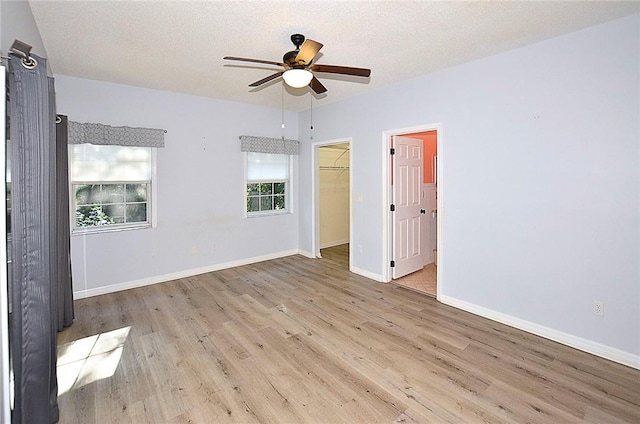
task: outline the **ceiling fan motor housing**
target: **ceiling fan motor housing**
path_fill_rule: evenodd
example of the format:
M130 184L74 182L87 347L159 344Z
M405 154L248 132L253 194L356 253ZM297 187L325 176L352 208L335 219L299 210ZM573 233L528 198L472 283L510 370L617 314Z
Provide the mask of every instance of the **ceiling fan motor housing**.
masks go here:
M293 50L295 51L290 51L286 53L283 57L283 63L290 67L291 68L303 68L295 60L299 51L300 50Z
M301 34L292 34L291 39L292 43L296 46L296 50L290 51L284 54L283 59L283 63L287 65L292 69L300 69L305 68L299 64L295 59L299 52L301 46L305 40L305 36Z
M296 50L299 50L301 45L303 44L305 40L305 36L301 34L292 34L291 36L291 40L294 45L296 46Z

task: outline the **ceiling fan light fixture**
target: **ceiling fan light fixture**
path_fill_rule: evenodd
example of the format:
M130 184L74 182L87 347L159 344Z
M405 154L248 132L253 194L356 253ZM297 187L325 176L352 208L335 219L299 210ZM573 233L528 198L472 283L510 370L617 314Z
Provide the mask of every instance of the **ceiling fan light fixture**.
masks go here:
M313 74L309 71L305 69L290 69L285 72L282 76L286 84L294 88L301 88L306 86L310 83L313 78Z

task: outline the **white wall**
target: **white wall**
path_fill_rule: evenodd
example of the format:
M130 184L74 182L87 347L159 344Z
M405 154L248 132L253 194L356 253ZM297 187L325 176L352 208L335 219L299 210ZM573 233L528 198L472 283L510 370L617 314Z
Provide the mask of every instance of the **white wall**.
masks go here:
M76 298L179 276L199 271L298 251L297 214L250 218L242 217L246 207L244 179L244 155L240 151L239 135L281 136L281 110L261 107L62 76L56 76L57 110L74 121L166 129L165 148L158 150L158 227L150 229L72 236L73 281ZM286 113L286 138L297 138L297 115ZM294 174L297 173L297 160L294 160ZM294 184L294 210L296 189Z
M442 300L615 359L640 367L640 345L639 82L639 15L635 15L388 87L360 97L314 109L314 140L352 137L353 242L364 250L353 249L353 265L373 275L382 275L382 219L383 215L382 172L383 166L382 131L440 122L442 146L438 153L442 179L438 181L441 227L438 263ZM300 249L311 250L309 192L301 190ZM300 140L309 141L309 112L300 114ZM593 301L604 301L605 317L596 317L591 313ZM305 141L300 169L310 167L310 146ZM310 174L303 173L301 187L309 184Z

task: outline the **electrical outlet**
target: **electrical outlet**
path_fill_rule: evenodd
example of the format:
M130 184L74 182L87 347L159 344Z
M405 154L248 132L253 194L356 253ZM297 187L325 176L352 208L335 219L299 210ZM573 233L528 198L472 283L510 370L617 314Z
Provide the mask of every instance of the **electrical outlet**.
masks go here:
M593 306L593 314L597 316L604 316L604 303L600 301L594 301Z

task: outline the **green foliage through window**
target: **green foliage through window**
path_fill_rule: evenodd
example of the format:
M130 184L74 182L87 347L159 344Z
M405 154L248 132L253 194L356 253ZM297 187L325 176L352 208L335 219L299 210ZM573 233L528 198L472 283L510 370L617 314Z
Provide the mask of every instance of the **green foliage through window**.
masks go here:
M90 207L80 207L76 209L76 227L89 227L106 225L113 224L114 222L113 218L109 217L101 210L100 205L94 205Z
M275 211L282 211L286 210L286 182L270 182L266 183L251 183L247 184L247 212L249 213Z

